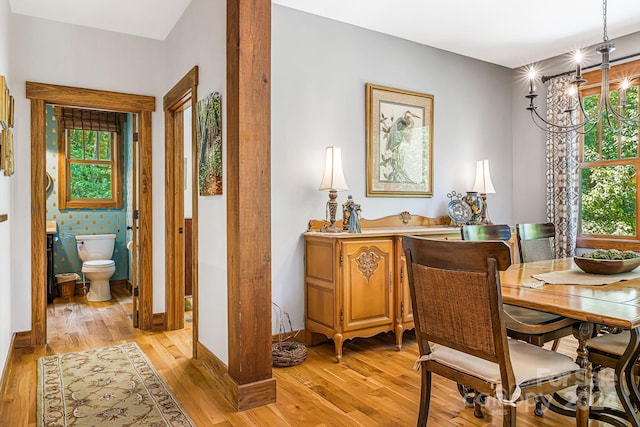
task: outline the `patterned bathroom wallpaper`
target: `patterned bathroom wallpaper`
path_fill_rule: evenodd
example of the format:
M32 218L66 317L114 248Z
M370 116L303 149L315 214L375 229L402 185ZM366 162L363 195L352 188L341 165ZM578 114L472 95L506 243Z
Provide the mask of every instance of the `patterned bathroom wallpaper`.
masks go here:
M122 209L109 208L105 209L67 209L62 213L58 208L58 125L52 106L47 105L46 114L47 141L46 168L52 178L53 184L47 193L46 212L47 221L53 220L57 222L57 239L54 243L53 257L54 261L54 274L76 272L82 277L81 269L82 263L78 256L75 238L76 234L116 234L116 239L113 257L117 270L110 280L127 279L129 275L129 255L126 246L126 206ZM124 153L124 196L126 201L129 192L130 162L129 150L125 148ZM125 132L125 147L131 146L130 132ZM131 130L130 126L124 128Z

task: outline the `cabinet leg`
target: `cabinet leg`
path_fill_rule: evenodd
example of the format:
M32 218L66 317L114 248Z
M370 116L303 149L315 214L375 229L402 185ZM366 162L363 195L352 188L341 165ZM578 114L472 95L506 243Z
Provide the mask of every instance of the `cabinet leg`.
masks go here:
M402 347L403 335L404 329L402 325L398 324L396 327L395 331L396 341L396 351L400 351Z
M342 358L343 338L342 334L335 334L333 338L334 342L336 358L337 363L340 363Z
M313 334L309 329L305 328L304 338L304 342L305 346L309 347L313 345Z

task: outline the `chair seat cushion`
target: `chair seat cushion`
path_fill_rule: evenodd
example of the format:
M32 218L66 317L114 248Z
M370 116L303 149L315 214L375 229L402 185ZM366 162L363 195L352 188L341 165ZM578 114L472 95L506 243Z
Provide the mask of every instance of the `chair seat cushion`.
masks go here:
M592 338L587 341L587 348L591 351L596 351L621 357L629 343L630 337L630 332L626 330L616 334L609 333L600 335L596 337Z
M517 340L508 339L510 356L516 383L521 386L531 382L554 378L559 375L582 370L571 358L565 355ZM501 383L499 365L495 363L437 344L432 344L430 359L455 369L460 370L489 382L497 384Z
M562 319L562 317L557 315L536 310L507 304L503 304L503 310L520 322L534 325L537 324L543 324Z

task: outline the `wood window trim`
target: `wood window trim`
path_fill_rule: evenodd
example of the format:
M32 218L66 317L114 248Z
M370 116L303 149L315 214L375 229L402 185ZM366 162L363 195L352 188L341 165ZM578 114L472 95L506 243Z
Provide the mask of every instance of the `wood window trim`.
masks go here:
M59 210L63 211L67 209L104 209L108 208L123 209L123 173L122 171L124 162L123 155L123 125L121 124L119 133L114 133L113 138L112 147L114 160L113 162L112 199L70 199L69 182L70 172L66 154L67 142L67 131L59 125L58 132L58 204Z
M576 247L592 249L614 249L625 250L640 251L640 240L631 239L627 236L622 237L612 236L590 236L584 235L578 237L576 240Z

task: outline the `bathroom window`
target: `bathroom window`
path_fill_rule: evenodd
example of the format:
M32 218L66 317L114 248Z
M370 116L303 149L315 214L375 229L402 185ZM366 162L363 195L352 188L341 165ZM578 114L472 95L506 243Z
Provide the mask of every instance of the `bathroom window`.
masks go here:
M59 174L59 209L78 208L122 208L122 155L119 140L119 133L112 130L92 130L101 126L92 126L90 122L86 122L71 128L66 128L60 131L59 136L60 147ZM60 123L64 126L64 120Z

